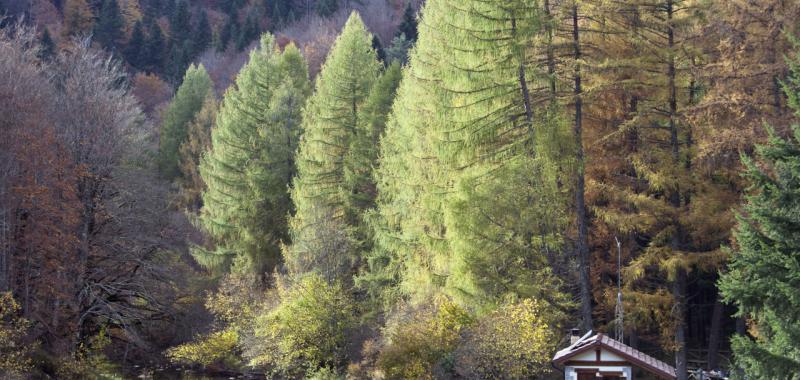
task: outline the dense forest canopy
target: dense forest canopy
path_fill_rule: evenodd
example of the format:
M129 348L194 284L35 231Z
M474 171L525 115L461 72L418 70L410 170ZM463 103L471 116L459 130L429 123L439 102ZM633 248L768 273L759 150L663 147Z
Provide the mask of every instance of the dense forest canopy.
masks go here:
M674 366L679 380L704 372L735 379L800 379L800 26L800 2L775 0L0 0L0 378L172 378L190 370L210 376L303 379L556 379L564 376L551 361L556 350L569 344L568 330L603 332Z

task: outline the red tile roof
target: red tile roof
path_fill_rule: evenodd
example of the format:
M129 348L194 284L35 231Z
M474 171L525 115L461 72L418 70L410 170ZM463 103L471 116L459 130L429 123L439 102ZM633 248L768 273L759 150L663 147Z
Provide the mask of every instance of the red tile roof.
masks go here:
M557 364L563 364L573 357L583 352L596 348L602 348L612 352L624 358L633 365L641 368L659 377L666 379L676 379L676 372L675 368L644 353L602 334L591 336L587 334L576 343L556 353L553 362Z

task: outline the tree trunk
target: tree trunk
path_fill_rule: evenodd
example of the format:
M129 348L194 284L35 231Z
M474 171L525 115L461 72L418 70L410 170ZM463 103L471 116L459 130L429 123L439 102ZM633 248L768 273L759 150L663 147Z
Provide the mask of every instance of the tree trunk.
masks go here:
M555 100L556 95L555 60L554 56L553 37L554 39L553 22L553 18L549 0L545 0L544 3L545 20L546 24L545 25L547 37L547 54L546 58L547 62L547 68L551 99Z
M687 380L688 376L687 363L686 332L686 324L685 320L686 302L685 296L686 286L686 272L682 269L678 269L673 285L673 289L672 294L675 300L675 316L676 320L675 343L677 347L675 355L675 361L677 376L677 380Z
M518 70L518 81L523 101L525 112L527 126L532 129L533 113L530 97L530 93L527 84L525 63L523 59L520 59ZM516 25L516 17L511 17L512 36L516 37L517 28Z
M721 328L721 322L724 310L724 306L719 296L717 296L713 307L708 346L708 355L707 359L708 363L708 369L715 369L719 368L719 351Z
M585 197L584 151L582 145L582 85L581 68L578 62L581 58L580 40L577 3L573 3L572 12L574 56L575 61L574 82L574 91L575 113L574 136L576 147L576 162L577 166L575 196L577 237L576 248L579 265L581 310L581 328L585 331L593 329L592 312L592 298L590 272L590 261L588 248Z
M686 380L688 375L687 368L686 323L686 271L682 268L678 268L672 286L672 293L675 304L674 317L676 321L675 337L676 351L675 356L677 380ZM676 121L677 110L676 68L674 56L671 52L667 70L669 93L669 119L670 141L672 152L672 164L677 167L681 166L680 159L678 128ZM668 50L674 49L674 30L672 22L674 10L672 0L667 0L666 7L668 23ZM672 251L681 250L683 243L682 229L679 220L674 220L675 228L672 239ZM675 183L675 188L671 190L670 203L676 209L681 206L680 188L678 183Z

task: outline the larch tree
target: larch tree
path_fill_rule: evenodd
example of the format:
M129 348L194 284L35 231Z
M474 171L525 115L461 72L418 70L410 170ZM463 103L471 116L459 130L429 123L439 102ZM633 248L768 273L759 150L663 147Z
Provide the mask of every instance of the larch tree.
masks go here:
M187 139L187 132L190 123L201 109L206 99L213 91L213 84L203 65L196 66L192 64L186 71L182 84L178 89L173 100L164 113L160 139L159 154L159 168L164 178L173 179L181 174L179 167L180 155L179 151L180 147Z
M203 208L200 215L201 226L206 230L215 246L213 252L197 248L194 253L199 262L208 267L217 267L234 257L235 270L249 271L259 274L267 272L280 262L280 243L288 242L287 217L293 208L288 189L295 170L295 152L302 129L300 113L310 89L306 64L297 48L291 43L280 53L272 36L267 34L262 37L259 47L251 52L249 61L238 74L235 84L225 95L211 137L211 150L201 159L200 174L207 187L203 194Z
M622 236L636 236L626 242L632 256L623 272L626 282L627 314L642 327L658 327L666 350L673 351L679 380L687 377L687 326L688 304L687 287L690 273L714 272L719 266L721 255L716 235L704 234L712 220L703 196L715 185L699 175L694 163L694 126L685 118L686 110L696 102L694 70L703 56L695 43L704 8L702 2L669 0L659 1L644 0L618 5L618 16L607 21L622 26L623 33L609 38L621 46L614 49L627 52L623 59L615 62L626 70L616 71L617 88L623 91L619 108L622 112L610 112L612 129L603 139L617 141L619 147L626 151L625 162L612 163L620 169L608 173L604 184L596 180L594 191L603 191L594 208L599 220Z
M67 0L64 5L64 26L62 29L62 36L71 36L89 32L91 30L94 23L94 15L91 9L85 0Z
M377 161L380 137L383 133L389 112L391 108L401 76L401 69L398 63L391 64L375 83L362 107L362 116L358 121L347 153L344 159L344 190L347 194L345 198L346 209L351 213L347 217L348 222L359 229L359 239L364 243L368 243L365 239L366 232L362 217L367 210L374 207L377 193L373 177L373 169Z
M209 92L206 97L201 108L188 125L186 141L181 144L179 151L180 156L179 167L181 174L179 181L180 189L179 206L193 212L198 212L202 206L202 194L206 187L200 174L199 167L202 156L211 148L211 130L216 120L218 105L213 92Z
M378 185L378 209L369 216L375 233L375 247L368 258L369 278L380 288L370 291L389 302L398 296L421 302L432 293L444 293L476 308L491 307L506 295L547 299L551 304L562 306L563 298L546 262L544 252L561 244L558 232L563 225L559 211L564 202L556 188L559 155L570 150L564 122L538 92L543 75L529 48L542 28L541 10L537 4L521 1L505 1L500 4L477 1L462 2L437 0L427 2L421 14L417 44L413 50L380 147L380 165L375 177Z
M314 230L320 219L330 217L341 221L340 228L349 229L354 226L359 210L355 209L351 198L359 194L354 194L346 179L345 161L350 154L357 135L364 133L373 137L372 131L360 130L359 125L370 117L366 103L378 76L381 65L372 46L372 37L358 14L353 11L335 42L317 78L316 91L309 101L304 113L303 125L304 133L298 149L297 174L292 191L296 212L291 220L293 245L287 255L291 258L317 255L309 248L317 246L318 235Z

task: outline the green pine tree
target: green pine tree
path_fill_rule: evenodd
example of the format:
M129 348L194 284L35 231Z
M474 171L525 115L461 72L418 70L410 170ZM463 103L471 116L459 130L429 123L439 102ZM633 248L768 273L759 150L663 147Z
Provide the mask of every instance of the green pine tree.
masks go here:
M750 183L734 234L738 247L732 251L728 271L719 279L719 287L727 302L735 304L738 308L738 315L751 321L751 332L755 337L735 336L732 341L735 362L744 372L747 379L800 379L800 277L800 199L797 195L800 191L800 126L793 124L789 138L781 138L769 127L769 143L756 147L756 159L742 155L745 170L743 175ZM796 53L790 63L792 70L784 89L796 114L800 115L800 105L797 100L800 94L800 54Z
M407 39L403 32L392 39L391 44L385 51L386 58L385 59L387 63L397 62L404 66L408 60L408 53L413 45L413 41Z
M159 151L159 169L163 176L169 179L174 179L180 175L179 164L179 148L187 139L187 131L189 124L202 107L206 98L213 90L213 84L204 67L191 65L187 70L182 83L169 106L164 112Z
M171 41L174 45L181 46L190 39L192 29L191 28L191 15L188 2L185 0L178 0L175 11L170 18L170 31Z
M380 160L375 176L378 189L377 210L367 215L374 234L374 247L367 257L367 269L359 279L370 294L391 304L399 296L415 302L429 300L431 295L444 293L473 308L490 307L506 296L537 297L558 305L565 301L557 283L546 266L545 253L559 247L565 219L563 192L558 189L566 163L564 155L571 151L566 126L556 106L534 109L531 90L542 72L527 50L536 42L542 23L537 5L525 0L496 2L444 0L431 0L425 3L418 42L413 50L380 145Z
M310 90L307 67L298 49L291 43L279 54L272 35L262 36L259 47L251 52L249 61L238 74L235 84L225 95L218 114L216 128L212 129L211 149L201 160L200 173L208 188L204 193L200 222L215 244L213 252L197 249L193 252L196 259L206 267L219 267L233 259L237 270L263 274L272 270L280 261L280 244L288 241L287 218L292 209L288 191L290 180L295 174L295 152L301 132L300 114Z
M55 50L56 48L55 44L47 28L45 28L40 39L40 43L39 50L37 55L41 60L45 61L49 61L55 56L56 52Z
M376 52L378 59L386 65L386 54L385 52L382 44L379 37L377 35L373 35L372 46L373 48Z
M381 65L372 46L372 37L357 13L353 12L335 42L317 78L315 94L310 98L304 114L304 135L298 151L298 175L294 183L292 198L295 203L296 213L291 222L293 245L290 256L300 257L320 255L308 249L315 246L313 240L320 236L313 231L318 217L330 217L343 221L343 228L348 229L357 223L356 217L360 212L350 199L353 194L353 185L347 182L345 164L356 136L362 133L369 139L376 135L365 125L363 130L359 128L360 124L368 120L365 105L379 72ZM362 162L357 170L366 169L370 163Z
M124 20L120 12L119 6L116 0L105 0L102 5L101 10L94 28L94 36L95 40L105 47L111 49L115 48L121 39L123 34Z
M256 16L251 14L246 19L245 23L239 31L236 40L236 49L240 51L244 49L251 41L257 37L259 32L259 28L258 21Z
M347 194L345 198L346 209L353 214L346 218L353 223L358 223L362 213L373 206L377 190L376 190L372 171L378 157L379 140L384 130L388 115L391 109L401 77L401 67L396 63L389 66L375 83L361 108L363 116L359 118L354 134L351 139L348 152L344 159L344 183Z
M163 67L165 51L165 41L163 33L160 27L155 22L151 22L147 29L149 30L149 35L145 42L144 51L141 62L143 69L149 72L158 73L164 73L164 67Z
M133 67L142 70L145 66L145 62L146 58L144 56L146 44L146 35L145 37L143 26L141 22L137 22L134 26L132 33L124 52L127 62Z
M212 30L208 18L207 12L204 10L202 10L200 16L193 38L194 45L193 48L194 52L199 53L203 52L211 45L212 39Z
M400 24L396 33L396 36L405 35L405 38L413 44L417 39L418 32L417 29L418 27L415 13L413 8L410 2L406 5L401 23Z
M339 7L338 0L317 0L315 6L315 10L317 14L323 17L327 17L331 15L337 11Z
M193 213L197 213L202 208L202 194L206 187L199 170L201 157L211 148L211 131L216 120L218 105L213 91L209 91L200 110L189 124L186 139L180 147L180 167L181 175L179 179L180 193L179 206Z

